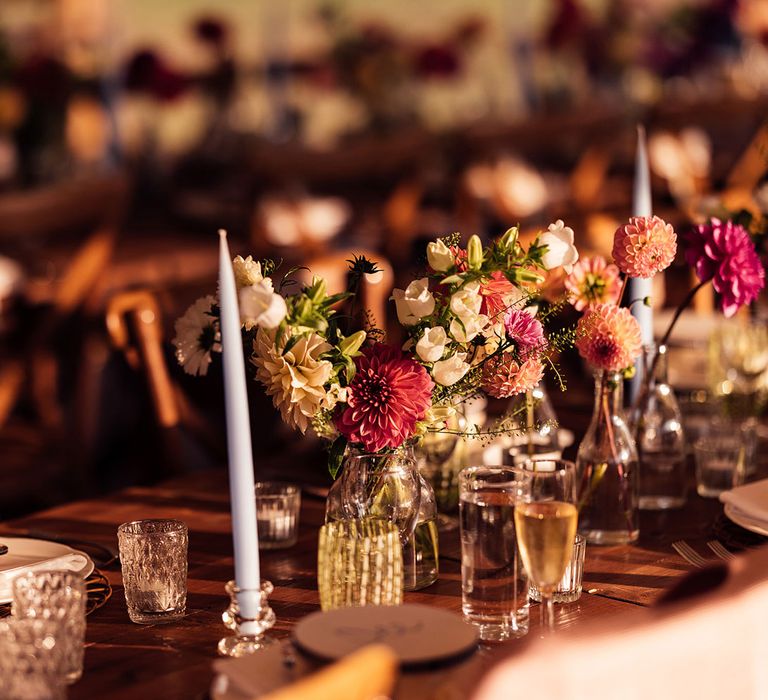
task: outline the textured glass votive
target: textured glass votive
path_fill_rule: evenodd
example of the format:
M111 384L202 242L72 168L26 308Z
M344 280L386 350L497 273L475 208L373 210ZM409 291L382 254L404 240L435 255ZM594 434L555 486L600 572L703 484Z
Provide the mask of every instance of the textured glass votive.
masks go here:
M586 547L586 541L582 535L577 534L575 540L571 558L568 564L562 579L553 594L553 602L558 603L565 603L574 602L580 598L582 590L583 571ZM537 601L541 600L540 592L532 582L529 587L529 596L531 600Z
M187 566L188 532L187 525L179 520L144 520L125 523L118 528L118 538L125 596L130 619L137 623L151 623L172 621L182 617L185 613L187 589Z
M300 505L301 501L301 491L296 485L278 482L256 482L256 498L257 524L260 549L279 549L293 546L297 542Z
M0 696L5 700L64 700L65 694L62 673L62 665L65 661L64 648L57 638L58 630L56 624L49 620L30 618L10 618L0 621Z
M366 519L352 519L327 523L320 529L318 555L318 586L321 608L325 610L368 605L397 605L402 602L403 582L402 549L397 526L389 521Z
M29 572L14 579L12 613L15 618L40 620L51 623L54 627L53 634L57 651L55 655L58 675L67 683L73 683L82 676L85 633L85 617L86 595L84 581L77 573L61 571L45 571L43 572Z

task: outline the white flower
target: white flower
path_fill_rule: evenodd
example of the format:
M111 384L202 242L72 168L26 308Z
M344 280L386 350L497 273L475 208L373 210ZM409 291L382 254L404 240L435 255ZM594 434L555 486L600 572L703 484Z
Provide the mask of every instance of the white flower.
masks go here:
M416 345L416 353L423 362L435 362L441 359L444 352L448 339L447 335L443 327L439 326L426 329Z
M457 353L447 359L439 361L435 363L432 370L432 374L436 382L444 386L451 386L463 378L470 369L470 365L465 362L466 357L466 353Z
M252 360L257 368L257 379L264 385L267 395L272 397L273 404L279 410L284 421L290 426L305 432L310 425L313 417L333 400L333 396L329 397L324 385L329 379L333 370L332 362L318 358L331 347L322 337L314 333L303 335L288 352L282 354L282 349L275 346L274 334L260 328L254 343L254 355Z
M430 267L437 272L444 272L451 268L455 263L454 255L441 239L434 242L427 244L427 257Z
M453 338L461 343L468 343L485 330L489 323L488 316L481 314L475 314L473 315L466 315L458 319L452 320L450 325L449 330Z
M549 248L542 258L542 263L545 269L550 270L562 266L566 272L570 273L572 266L578 259L579 255L574 243L574 230L566 226L562 220L558 219L555 223L549 225L548 230L539 236L539 245L545 245Z
M251 286L260 282L263 278L260 262L254 261L251 255L244 259L238 255L233 260L233 268L237 289Z
M399 321L404 325L414 325L422 318L430 315L434 311L435 300L428 288L428 277L412 281L405 290L394 289L392 298L395 302Z
M472 317L479 314L482 303L482 297L479 290L480 288L479 282L472 282L467 284L451 296L450 305L450 311L463 320L466 317Z
M287 314L287 307L284 298L274 291L272 282L270 278L264 278L259 282L251 286L242 288L240 292L240 308L241 320L247 331L256 326L270 329L276 328L280 324Z
M328 389L325 397L321 404L324 409L333 409L337 403L346 403L348 390L347 387L341 387L341 385L337 383L333 383Z
M205 375L211 362L211 351L221 352L220 335L218 320L211 315L212 309L216 302L213 296L209 295L196 300L175 323L175 336L172 342L176 348L175 354L178 361L183 367L185 372L194 375Z

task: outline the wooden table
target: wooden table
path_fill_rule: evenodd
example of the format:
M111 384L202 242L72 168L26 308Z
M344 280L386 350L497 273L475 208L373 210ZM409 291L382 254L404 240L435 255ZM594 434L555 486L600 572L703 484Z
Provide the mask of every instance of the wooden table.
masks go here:
M115 591L110 601L88 617L84 677L70 689L70 699L108 697L113 700L205 698L213 676L211 663L216 657L216 644L225 632L220 615L228 603L223 586L233 573L228 491L225 472L206 472L150 488L133 488L96 500L75 502L0 525L3 534L34 532L80 539L117 547L116 528L121 522L142 518L172 517L184 520L190 527L187 616L180 623L152 626L135 625L128 620L118 565L104 570ZM588 547L582 598L575 603L556 606L558 627L565 628L652 604L659 595L692 568L669 545L675 539L684 538L703 551L722 508L716 501L700 499L692 493L685 509L658 514L643 513L641 520L642 539L638 546ZM316 586L316 532L323 519L324 501L304 496L299 543L289 550L262 552L262 574L276 585L270 601L278 620L270 635L286 638L297 620L319 608ZM459 664L431 673L405 674L397 697L436 697L466 697L484 670L500 656L523 648L526 639L490 646ZM405 594L406 601L424 603L459 612L461 601L458 531L441 532L441 570L439 580L427 590ZM537 605L531 608L531 636L535 636L539 618Z

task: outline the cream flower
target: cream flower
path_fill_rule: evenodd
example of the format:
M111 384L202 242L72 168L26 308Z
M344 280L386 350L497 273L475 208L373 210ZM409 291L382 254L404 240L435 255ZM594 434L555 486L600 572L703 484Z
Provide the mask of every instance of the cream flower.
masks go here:
M321 337L314 333L302 336L290 350L284 354L274 343L274 334L260 328L254 343L254 354L252 360L257 369L256 377L265 387L267 395L272 397L273 404L280 412L283 420L290 426L305 432L310 425L313 417L333 400L333 394L330 398L324 386L329 379L333 370L332 362L319 359L320 355L330 349L330 345ZM337 401L340 393L335 391Z
M435 362L441 359L448 341L447 335L443 327L439 326L426 329L416 345L416 353L423 362Z
M220 335L218 320L212 316L212 309L216 302L214 296L208 295L194 302L181 317L176 320L175 325L176 334L172 342L176 349L176 357L186 373L194 375L205 375L211 362L211 351L221 352Z
M562 220L558 219L555 223L549 225L548 231L541 234L538 241L540 245L545 245L549 248L542 258L542 263L545 269L551 270L562 266L566 272L570 273L572 266L578 259L578 252L574 244L574 230L566 226Z
M327 409L333 409L337 403L346 403L348 390L337 383L333 383L328 389L325 397L322 403L322 408Z
M427 257L430 267L437 272L444 272L450 269L455 263L454 255L449 248L442 240L437 240L436 242L432 242L427 245Z
M467 284L451 296L450 305L450 311L463 320L466 317L473 317L479 314L482 304L482 299L479 282L472 282Z
M264 278L259 282L251 286L242 288L240 292L240 308L241 320L246 330L250 330L254 327L261 327L269 329L274 329L280 324L287 314L287 307L284 298L279 294L275 292L270 278Z
M472 315L466 315L451 321L449 328L450 333L454 339L461 343L467 343L471 341L486 329L489 323L488 316L481 314L474 314Z
M412 281L405 290L394 289L392 298L395 302L399 321L404 325L413 325L423 318L430 315L434 311L435 300L428 288L428 277Z
M439 361L435 363L432 369L432 375L436 382L444 386L451 386L463 378L470 369L470 365L465 361L466 357L466 353L457 353L447 359Z
M233 260L233 268L237 289L251 286L260 282L263 278L260 262L254 261L251 255L244 259L238 255Z

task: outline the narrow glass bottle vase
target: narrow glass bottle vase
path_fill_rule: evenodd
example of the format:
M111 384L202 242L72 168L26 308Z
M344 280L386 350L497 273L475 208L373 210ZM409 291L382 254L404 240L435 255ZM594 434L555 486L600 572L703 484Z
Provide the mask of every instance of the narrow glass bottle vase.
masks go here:
M579 447L576 462L579 497L579 531L590 544L607 545L623 544L636 541L639 536L638 495L638 459L634 440L623 414L623 379L621 374L598 371L595 376L595 404L590 426Z
M639 508L646 510L662 510L682 507L685 503L687 490L685 444L682 415L674 393L667 380L667 346L644 345L643 354L643 366L644 376L640 391L630 414L630 426L636 442L639 462Z

